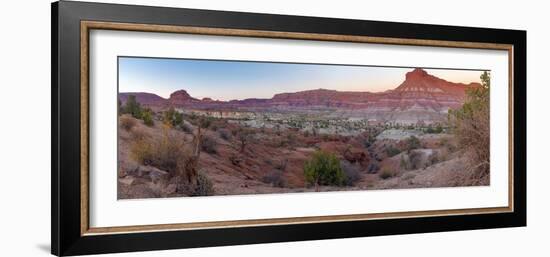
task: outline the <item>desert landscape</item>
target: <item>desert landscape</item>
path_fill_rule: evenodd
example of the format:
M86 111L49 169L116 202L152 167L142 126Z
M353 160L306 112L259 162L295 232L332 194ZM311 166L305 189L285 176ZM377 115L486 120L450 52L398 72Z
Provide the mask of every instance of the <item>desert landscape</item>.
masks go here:
M401 83L381 92L323 89L276 93L270 98L249 98L238 100L216 100L215 90L210 97L194 98L183 86L165 98L152 92L119 92L118 141L118 199L198 196L390 189L489 185L489 100L490 72L477 70L478 80L467 83L456 83L439 78L420 68L411 68L401 75Z

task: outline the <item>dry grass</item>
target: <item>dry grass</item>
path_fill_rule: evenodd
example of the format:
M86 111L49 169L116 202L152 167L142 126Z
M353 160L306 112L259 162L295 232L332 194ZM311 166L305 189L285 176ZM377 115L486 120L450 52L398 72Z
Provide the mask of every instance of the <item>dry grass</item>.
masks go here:
M283 176L283 172L280 170L274 170L269 173L262 178L262 182L272 185L274 187L278 187L282 188L286 186L286 182Z
M422 152L413 150L412 150L408 152L410 153L405 153L401 155L400 166L402 169L409 170L413 170L421 168L422 160Z
M133 140L131 144L130 151L131 157L141 165L149 165L168 172L173 180L177 185L177 192L192 196L202 196L214 194L213 184L206 175L198 171L198 162L199 154L195 153L196 143L186 143L183 136L168 126L164 126L161 137L154 137L150 135L143 129L133 129L132 134ZM207 142L204 146L208 146Z
M467 158L466 164L466 168L463 172L456 174L456 186L471 186L490 185L490 162L487 160L483 160L478 156L474 156L475 152L466 152L465 155Z
M388 168L385 168L379 173L379 177L382 179L387 179L395 176L397 174L394 171Z
M162 137L159 141L148 137L143 137L140 139L134 140L131 146L131 155L135 161L143 165L150 165L166 171L173 175L177 174L179 169L183 169L184 161L189 155L189 150L186 146L183 138L178 137L176 133L168 129L164 129Z
M145 129L140 127L135 127L131 132L131 137L133 141L139 141L147 139L151 137L150 133Z
M134 127L137 125L137 124L136 120L128 115L125 114L125 115L120 116L119 121L120 125L124 130L129 131Z
M213 185L213 184L210 180L203 172L199 172L197 178L197 184L193 190L191 194L191 196L207 196L214 195L215 191Z
M218 143L216 141L213 137L207 136L206 135L202 137L201 146L202 151L203 151L210 154L216 154L218 153L217 148Z

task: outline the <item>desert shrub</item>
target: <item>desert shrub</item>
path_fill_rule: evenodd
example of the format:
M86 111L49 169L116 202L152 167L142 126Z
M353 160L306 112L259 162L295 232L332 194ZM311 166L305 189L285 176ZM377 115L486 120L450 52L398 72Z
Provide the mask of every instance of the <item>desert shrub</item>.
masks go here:
M283 172L280 170L275 170L270 172L262 178L262 182L267 183L265 184L270 184L275 187L280 187L282 188L286 186L286 182L283 176Z
M441 162L441 159L438 153L439 152L434 152L430 154L428 158L428 163L429 165L433 165L438 163Z
M218 131L219 127L219 124L217 123L213 123L210 125L210 129L214 131Z
M131 145L130 149L131 153L131 156L134 160L143 165L151 165L154 161L156 158L156 150L158 149L154 149L154 145L151 141L144 139L140 139L142 140L134 140Z
M434 133L435 130L430 126L426 129L424 129L424 132L429 134Z
M218 130L218 132L221 138L227 141L230 141L232 138L232 134L229 130L225 129L222 129Z
M202 137L201 143L201 147L202 151L212 154L217 154L217 142L211 137L206 135Z
M124 109L123 107L123 112L131 115L135 118L140 119L142 114L142 110L141 106L139 102L137 102L136 97L135 95L129 95L126 102Z
M185 132L186 133L191 134L193 133L193 129L192 125L188 124L189 123L182 122L182 124L180 126L181 130Z
M369 148L372 144L368 137L361 137L360 139L362 144L364 147L365 148Z
M191 196L208 196L213 195L215 191L214 192L213 184L208 177L203 172L199 172L197 176L197 183L192 193L191 192Z
M150 137L150 134L144 129L139 127L135 127L131 132L132 140L137 141L146 139Z
M392 177L395 176L395 172L392 170L386 167L387 168L383 168L381 172L379 173L379 177L382 179L387 179Z
M490 155L490 148L489 150L490 141L490 73L486 71L480 77L482 86L468 89L465 102L461 108L449 111L449 122L451 125L452 131L458 142L458 147L469 154L469 166L470 174L465 184L487 184L489 179Z
M346 180L345 174L340 165L340 161L335 154L319 150L314 153L311 159L306 161L304 165L304 173L306 181L309 185L319 186L320 185L331 185L342 186Z
M370 163L367 168L368 172L371 173L376 173L380 168L378 164L376 163Z
M124 115L119 118L120 125L124 130L128 131L130 130L137 125L137 124L136 120L126 115Z
M121 103L120 99L117 99L117 112L118 116L122 115L124 111L122 107L122 103Z
M237 155L233 154L229 156L229 159L232 164L236 166L239 166L242 161L243 161L242 157L241 157Z
M344 184L347 186L352 186L361 179L359 168L355 165L347 161L342 161L341 164L342 169L344 172L345 176L345 180Z
M244 152L247 145L253 141L255 134L255 132L251 129L245 128L241 128L237 131L236 136L240 143L240 152Z
M424 130L425 133L434 134L438 134L443 132L443 130L442 126L438 124L435 128L430 125L427 129Z
M195 120L199 117L195 112L193 112L188 116L190 120L194 121Z
M215 119L212 117L207 117L201 116L198 120L198 124L196 124L202 128L211 128L218 125L215 125Z
M400 153L401 152L400 149L399 149L392 145L389 145L385 150L385 151L387 155L387 156L392 157Z
M141 119L143 120L143 121L145 125L149 126L153 126L154 124L153 117L153 113L151 109L147 108L142 111Z
M172 174L176 174L178 170L182 168L182 162L189 154L183 140L178 137L176 134L166 129L164 129L162 138L160 140L156 140L148 138L144 138L141 140L137 140L133 141L130 151L134 160L143 165L150 165L166 171Z
M418 151L410 151L409 154L401 156L400 165L401 168L408 170L412 170L420 168L422 163L422 152Z
M450 138L442 138L439 143L439 146L446 148L450 153L454 152L458 149L457 148L449 139Z
M407 142L407 150L409 151L411 150L420 148L421 144L420 145L420 140L415 136L411 136L407 139L406 144Z
M275 143L274 141L274 146L277 147L284 147L289 145L289 143L287 139L283 137L282 138L274 139Z
M276 162L274 164L274 168L279 169L277 170L285 171L288 164L288 159L284 158L286 159L280 160L282 161Z
M170 107L169 110L165 111L163 117L163 119L164 123L173 127L177 127L181 125L183 121L183 114L182 114L174 109L173 107Z
M410 168L408 169L416 169L421 168L422 160L422 156L423 156L422 152L418 151L413 151L409 153L408 157L410 165Z

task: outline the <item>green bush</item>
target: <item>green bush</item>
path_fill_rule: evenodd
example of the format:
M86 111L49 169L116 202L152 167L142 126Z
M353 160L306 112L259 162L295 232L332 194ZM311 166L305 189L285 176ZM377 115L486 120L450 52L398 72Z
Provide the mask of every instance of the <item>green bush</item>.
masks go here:
M135 95L129 95L126 102L124 109L124 113L131 114L134 118L141 119L142 114L142 110L141 106L139 102L137 102L136 97Z
M438 134L443 132L443 127L442 129L441 125L437 125L434 129L431 125L423 132L430 134Z
M170 107L169 110L164 112L164 118L163 116L164 123L173 127L177 127L181 125L183 121L183 116L180 112L176 111L173 107Z
M327 152L321 150L315 152L310 160L306 161L304 167L304 173L306 181L309 185L319 186L320 185L333 185L340 186L344 185L346 179L345 174L342 168L341 169L340 161L335 154Z
M145 125L149 126L153 126L154 125L153 116L152 110L148 108L147 108L143 110L142 113L141 117Z
M195 114L193 114L190 119L190 122L194 125L201 128L213 128L211 127L215 125L215 119L211 117L203 116L199 116ZM216 130L218 129L217 126L219 125L216 125Z
M434 133L434 129L430 126L426 129L424 129L424 132L429 134Z
M420 148L421 144L420 145L420 141L417 137L413 136L410 136L407 140L407 150L411 150Z
M470 153L469 160L471 168L468 168L469 177L461 184L468 185L481 185L489 183L490 163L490 83L490 72L484 71L480 77L481 81L481 86L471 88L466 91L466 100L462 107L455 110L449 110L449 121L452 131L456 138L458 143L457 147Z
M386 151L386 153L388 157L392 157L400 153L401 151L401 150L392 145L391 145L387 147L385 153Z

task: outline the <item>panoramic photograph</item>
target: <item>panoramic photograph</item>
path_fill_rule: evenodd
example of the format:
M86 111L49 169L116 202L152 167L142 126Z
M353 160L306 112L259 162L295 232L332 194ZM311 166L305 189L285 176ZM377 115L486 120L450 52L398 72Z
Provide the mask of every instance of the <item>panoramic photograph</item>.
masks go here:
M334 64L319 64L133 57L118 57L118 156L117 185L118 199L130 199L309 192L487 186L490 182L490 71L415 67L390 67Z

